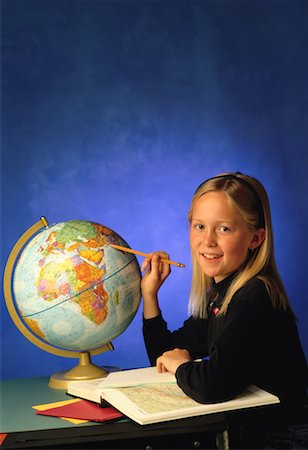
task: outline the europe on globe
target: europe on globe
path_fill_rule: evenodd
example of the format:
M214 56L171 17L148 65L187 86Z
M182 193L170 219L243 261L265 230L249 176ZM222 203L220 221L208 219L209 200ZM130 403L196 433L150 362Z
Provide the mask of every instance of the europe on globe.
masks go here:
M22 252L17 262L13 277L13 290L18 313L31 331L42 340L55 347L67 350L81 352L94 350L111 341L121 334L133 320L140 303L140 268L134 255L112 248L108 244L119 244L128 248L127 243L114 231L98 223L80 220L73 220L49 226L32 238Z

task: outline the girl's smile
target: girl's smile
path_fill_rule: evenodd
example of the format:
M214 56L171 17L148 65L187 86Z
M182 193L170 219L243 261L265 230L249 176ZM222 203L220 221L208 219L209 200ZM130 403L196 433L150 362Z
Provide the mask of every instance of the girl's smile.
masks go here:
M204 253L203 255L205 259L214 260L216 260L222 257L224 255L220 255L214 254Z

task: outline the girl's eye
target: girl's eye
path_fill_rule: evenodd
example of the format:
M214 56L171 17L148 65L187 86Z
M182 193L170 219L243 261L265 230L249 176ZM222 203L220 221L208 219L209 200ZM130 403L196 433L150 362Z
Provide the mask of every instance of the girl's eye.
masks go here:
M219 231L223 232L224 233L228 232L230 229L229 228L225 226L221 226L220 228L219 226Z
M195 227L195 229L199 230L203 230L204 228L205 227L201 224L197 224L193 227Z

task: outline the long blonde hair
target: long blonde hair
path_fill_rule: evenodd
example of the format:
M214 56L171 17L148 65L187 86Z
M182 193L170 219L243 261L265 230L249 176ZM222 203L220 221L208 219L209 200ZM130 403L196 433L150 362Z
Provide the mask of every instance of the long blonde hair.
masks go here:
M265 284L270 296L273 306L285 309L289 306L288 298L276 265L274 253L272 223L268 196L263 186L256 178L238 173L225 173L207 180L198 187L194 194L188 215L189 222L191 223L193 210L196 202L201 196L211 191L223 191L231 203L235 207L251 230L265 229L265 237L261 245L248 255L245 265L241 268L229 287L222 305L219 314L225 314L234 295L246 282L254 277L261 279ZM207 308L213 284L213 279L205 274L193 255L192 258L192 281L189 302L189 311L195 317L207 318Z

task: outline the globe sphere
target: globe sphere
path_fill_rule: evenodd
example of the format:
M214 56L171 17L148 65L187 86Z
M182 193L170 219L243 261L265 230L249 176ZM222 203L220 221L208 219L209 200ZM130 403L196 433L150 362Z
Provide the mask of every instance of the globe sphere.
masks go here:
M128 247L126 241L114 231L103 225L94 222L79 220L62 222L46 228L30 240L21 253L15 268L13 278L13 292L19 315L27 326L38 338L57 348L81 352L94 350L111 341L124 332L134 318L140 303L140 281L141 277L139 265L134 255L112 248L108 244L115 244Z

